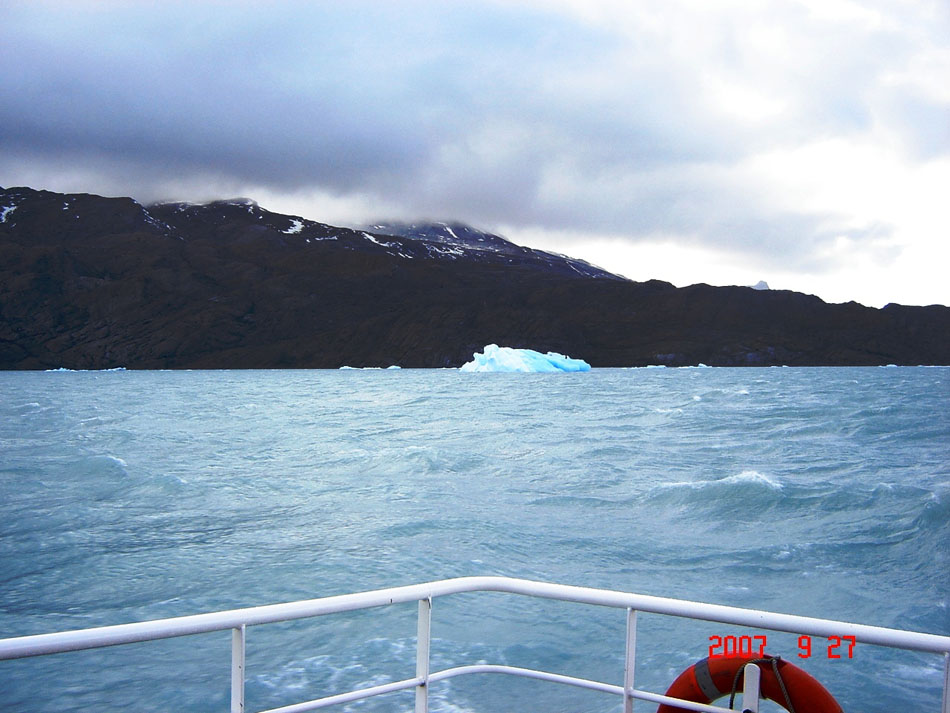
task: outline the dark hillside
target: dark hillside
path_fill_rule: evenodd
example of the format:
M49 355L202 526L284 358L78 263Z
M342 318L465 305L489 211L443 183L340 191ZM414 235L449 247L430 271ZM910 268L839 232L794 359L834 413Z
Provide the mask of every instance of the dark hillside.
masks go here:
M853 304L833 305L799 293L701 285L679 289L661 282L638 283L624 280L579 261L513 245L502 238L457 225L403 226L382 226L363 232L272 213L245 199L201 205L167 204L145 207L127 198L69 195L19 188L0 191L0 368L236 368L378 366L432 367L460 365L487 343L556 351L585 359L595 366L663 364L757 365L950 364L950 308L889 306L880 310Z

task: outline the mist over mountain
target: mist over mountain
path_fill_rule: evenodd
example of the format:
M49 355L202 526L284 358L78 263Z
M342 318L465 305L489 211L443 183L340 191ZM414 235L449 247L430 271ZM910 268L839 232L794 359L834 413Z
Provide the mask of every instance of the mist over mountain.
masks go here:
M203 204L165 203L144 206L130 199L13 188L0 190L0 368L333 368L347 366L457 367L488 343L570 354L596 366L689 365L825 365L950 364L950 308L890 305L878 310L854 303L828 304L816 297L788 291L699 285L678 289L663 281L633 282L576 259L524 247L460 223L380 223L361 229L344 228L268 211L247 198Z

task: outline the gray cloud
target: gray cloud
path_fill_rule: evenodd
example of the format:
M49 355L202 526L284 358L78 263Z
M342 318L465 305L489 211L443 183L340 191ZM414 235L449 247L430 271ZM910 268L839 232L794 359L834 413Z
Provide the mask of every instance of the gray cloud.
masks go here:
M749 49L735 21L708 30L715 40L695 62L647 24L635 37L549 9L505 3L361 2L346 3L212 4L11 3L0 11L0 150L0 184L18 175L85 174L143 200L162 198L172 185L263 186L272 191L323 190L337 195L355 191L401 206L403 213L461 218L488 226L500 224L595 230L635 240L659 231L677 232L696 242L759 251L804 265L832 233L822 228L830 216L789 211L770 200L766 190L733 178L731 172L753 153L822 136L838 136L867 131L877 119L869 97L883 73L912 54L915 39L889 27L807 38L804 48L775 80L785 109L759 122L742 122L709 106L707 71L769 88L770 65ZM923 154L947 151L947 137L933 122L947 106L921 100L917 105L882 101L888 119ZM813 21L794 3L778 4L774 22L801 29Z

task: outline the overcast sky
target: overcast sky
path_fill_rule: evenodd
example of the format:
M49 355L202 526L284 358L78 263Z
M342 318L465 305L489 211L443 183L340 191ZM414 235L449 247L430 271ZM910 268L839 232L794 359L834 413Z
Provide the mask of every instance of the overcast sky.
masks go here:
M265 208L344 226L391 218L461 220L519 242L580 257L634 279L664 279L675 283L752 284L760 280L836 302L950 304L950 4L943 0L629 0L252 2L1 2L0 9L0 185L197 202L240 195L257 199Z

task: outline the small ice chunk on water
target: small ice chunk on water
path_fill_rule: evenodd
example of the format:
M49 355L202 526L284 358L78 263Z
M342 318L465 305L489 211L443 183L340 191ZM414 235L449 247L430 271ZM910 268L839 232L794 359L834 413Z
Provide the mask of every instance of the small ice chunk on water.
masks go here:
M588 371L592 368L586 361L551 352L544 354L528 349L520 349L488 344L482 353L474 353L473 360L462 365L459 370L463 372L539 372L543 373Z
M364 367L356 367L345 365L338 368L341 370L397 370L402 368L397 365L391 365L387 367L372 366Z

